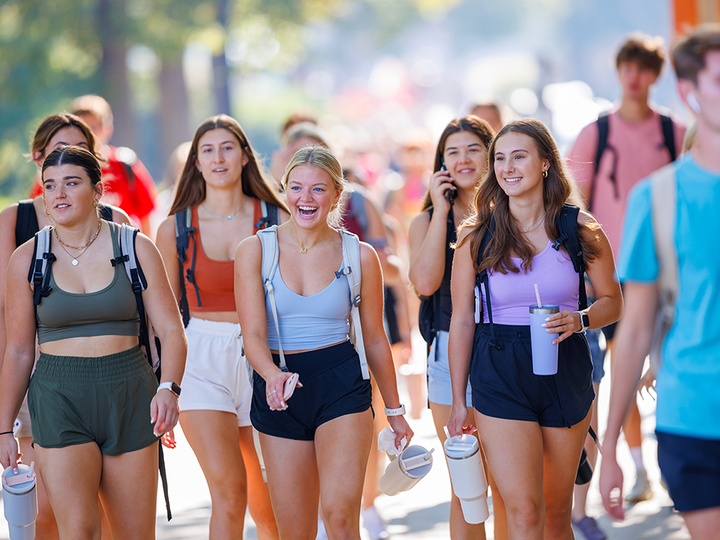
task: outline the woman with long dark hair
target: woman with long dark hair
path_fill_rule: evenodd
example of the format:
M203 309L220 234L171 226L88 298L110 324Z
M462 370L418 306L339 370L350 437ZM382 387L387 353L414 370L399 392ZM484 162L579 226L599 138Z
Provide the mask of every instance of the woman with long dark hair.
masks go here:
M592 365L583 330L605 326L620 318L622 307L620 288L614 279L614 263L609 241L590 214L580 211L575 224L590 281L598 299L590 306L579 312L580 280L559 230L559 217L572 195L572 185L555 143L546 127L535 119L511 122L501 129L490 146L488 171L474 197L472 215L461 229L452 272L452 314L449 351L453 401L448 427L452 436L466 431L467 417L466 389L469 375L479 436L482 440L490 470L505 501L510 538L535 538L572 539L571 514L573 487L590 419L590 409L594 396L591 377ZM529 306L537 304L534 285L538 285L543 303L560 305L559 313L546 317L545 330L558 336L552 341L559 345L557 375L543 376L533 374L530 343ZM478 273L487 272L481 288L484 321L476 326L474 292ZM481 249L487 233L486 248Z
M250 510L261 540L277 538L277 531L268 493L254 447L250 417L251 387L244 357L242 336L235 305L233 269L235 250L240 241L275 221L287 219L286 206L278 196L272 184L261 170L256 155L239 123L228 115L217 115L203 122L196 131L168 217L158 229L157 242L166 264L173 289L178 299L185 298L182 307L186 319L189 350L180 403L180 421L183 431L197 457L209 486L212 504L210 539L236 538L243 531L246 506ZM184 242L175 227L183 228L187 223L192 230L185 238L184 261L177 249Z

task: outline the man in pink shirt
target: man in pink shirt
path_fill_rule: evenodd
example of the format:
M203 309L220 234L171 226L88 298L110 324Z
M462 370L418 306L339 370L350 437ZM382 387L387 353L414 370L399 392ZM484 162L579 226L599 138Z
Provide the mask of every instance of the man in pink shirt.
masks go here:
M662 115L648 103L649 93L661 72L665 57L662 39L634 33L627 38L617 54L616 63L618 78L622 91L621 102L611 111L582 130L570 151L567 161L589 210L593 213L607 235L616 256L619 252L623 218L629 192L635 184L679 156L685 131L683 126L666 116ZM640 418L636 402L622 428L637 469L637 480L626 500L633 503L648 499L653 495L642 460ZM586 485L576 487L573 522L589 540L603 540L605 536L591 517L585 515ZM612 344L615 325L603 329L613 365ZM589 461L594 465L597 453L593 443L586 445ZM595 367L594 382L598 385L603 373L602 365ZM597 410L594 411L594 425L597 430Z

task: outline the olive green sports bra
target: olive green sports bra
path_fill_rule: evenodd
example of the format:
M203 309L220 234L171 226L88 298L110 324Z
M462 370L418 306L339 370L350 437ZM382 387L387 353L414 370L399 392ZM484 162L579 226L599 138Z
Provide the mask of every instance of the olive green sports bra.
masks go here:
M37 321L38 343L42 343L77 337L87 337L105 335L122 335L139 336L140 323L136 300L132 287L122 264L115 265L113 281L106 287L96 292L82 294L66 292L58 287L52 274L52 267L49 268L51 289L49 295L43 298L37 308ZM120 258L119 234L120 226L112 222L107 222L110 227L114 256Z

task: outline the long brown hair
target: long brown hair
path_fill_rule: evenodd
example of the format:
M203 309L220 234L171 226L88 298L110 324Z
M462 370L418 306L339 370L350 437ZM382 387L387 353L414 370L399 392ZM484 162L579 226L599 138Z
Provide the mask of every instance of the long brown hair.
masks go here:
M474 133L480 140L487 150L488 149L494 137L494 132L488 122L474 115L467 116L453 119L446 127L441 135L436 148L433 171L434 173L440 170L443 164L445 147L449 136L462 131L466 131ZM432 205L432 201L429 190L425 194L422 204L422 211L428 210Z
M247 196L256 198L277 206L283 210L288 211L286 203L281 200L271 182L263 172L258 162L256 155L239 123L233 118L223 114L210 117L197 128L182 174L177 184L173 204L168 214L174 214L181 210L195 206L202 202L206 196L206 184L201 172L197 168L199 139L207 132L218 129L225 129L235 136L248 159L247 164L243 166L241 177L241 184L242 192Z
M511 132L525 134L532 139L541 160L546 160L551 164L543 181L543 199L545 211L545 230L549 239L559 238L556 222L564 203L572 201L573 184L551 134L543 123L535 119L522 119L507 124L500 130L491 144L488 153L488 170L478 186L471 206L472 214L458 229L469 228L471 232L459 242L458 247L470 238L471 252L476 270L490 269L503 273L511 272L517 273L521 270L512 262L511 255L521 258L523 271L531 270L532 259L534 255L532 246L527 242L509 208L509 198L502 189L494 171L496 142L503 136ZM580 241L586 261L591 262L599 253L597 225L589 226L578 224ZM482 241L492 219L495 223L495 231L484 254L479 254Z

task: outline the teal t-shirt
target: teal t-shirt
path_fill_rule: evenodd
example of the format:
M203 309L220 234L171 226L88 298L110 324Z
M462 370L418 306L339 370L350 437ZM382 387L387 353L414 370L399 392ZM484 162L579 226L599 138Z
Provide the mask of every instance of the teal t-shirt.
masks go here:
M701 438L720 439L720 244L716 227L720 216L720 175L701 169L689 154L675 162L678 190L678 202L675 245L677 249L679 268L679 292L676 305L676 317L663 346L663 363L657 378L657 429L667 433ZM627 206L617 273L621 281L654 282L658 276L659 265L655 249L651 216L650 185L647 179L636 185L630 195Z

